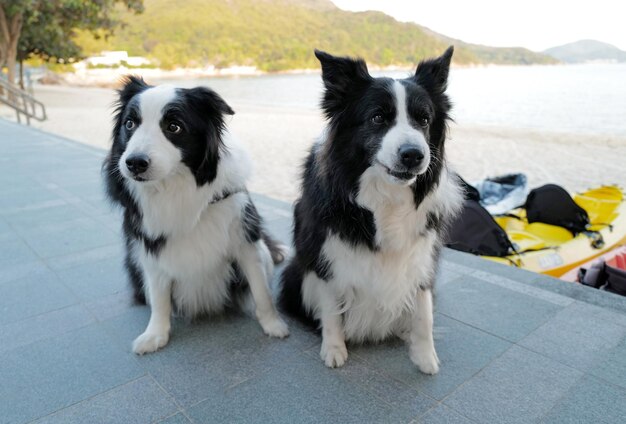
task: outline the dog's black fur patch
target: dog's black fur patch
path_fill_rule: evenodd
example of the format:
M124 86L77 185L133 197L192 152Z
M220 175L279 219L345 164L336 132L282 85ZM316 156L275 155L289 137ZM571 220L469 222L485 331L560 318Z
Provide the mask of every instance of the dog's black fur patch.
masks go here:
M178 98L166 106L160 125L165 135L182 153L182 161L192 170L198 186L210 183L214 180L217 174L218 164L222 148L222 134L225 128L224 115L234 115L234 112L218 94L206 87L198 87L189 89L177 89ZM184 125L184 130L179 134L172 134L164 130L172 121ZM206 141L198 144L198 140Z
M260 216L255 206L249 198L247 205L246 203L243 214L243 227L245 234L245 238L249 243L253 243L257 241L261 238L261 229L262 221Z

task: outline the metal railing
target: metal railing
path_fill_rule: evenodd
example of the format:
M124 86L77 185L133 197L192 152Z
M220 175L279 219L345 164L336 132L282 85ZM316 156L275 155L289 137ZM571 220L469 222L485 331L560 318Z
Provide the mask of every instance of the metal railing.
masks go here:
M44 104L37 100L30 94L9 83L6 79L0 78L0 102L15 110L18 123L22 123L22 116L24 116L27 125L30 125L30 120L34 119L38 121L43 121L47 119L46 111Z

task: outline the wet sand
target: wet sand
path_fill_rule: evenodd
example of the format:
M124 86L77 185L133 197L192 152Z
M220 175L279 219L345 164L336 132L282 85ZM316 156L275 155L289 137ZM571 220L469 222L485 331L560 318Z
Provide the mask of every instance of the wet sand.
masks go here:
M598 185L616 183L626 187L626 137L572 134L509 128L462 125L452 123L450 129L450 136L447 145L448 158L453 167L469 181L510 172L526 173L531 187L551 182L562 185L570 190L580 190ZM293 201L297 196L300 167L309 148L323 126L323 119L318 111L305 108L284 108L235 102L230 103L237 112L229 121L230 130L248 146L255 163L255 174L249 185L250 190L287 201ZM35 86L35 96L46 104L49 120L32 126L87 144L103 148L109 148L114 94L112 89L58 86ZM0 108L0 117L14 118L7 108Z

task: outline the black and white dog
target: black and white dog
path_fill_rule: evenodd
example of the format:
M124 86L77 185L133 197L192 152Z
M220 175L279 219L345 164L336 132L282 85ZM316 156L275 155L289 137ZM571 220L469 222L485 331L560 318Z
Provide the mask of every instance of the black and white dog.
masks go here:
M441 57L421 62L413 76L400 80L370 77L364 60L333 56L317 50L316 55L320 61L325 89L322 106L329 124L313 147L304 166L302 193L295 207L294 241L296 252L282 276L280 302L286 311L313 319L322 327L321 359L330 367L342 367L348 356L345 342L379 341L390 336L399 336L408 341L412 361L426 374L438 373L439 363L433 340L433 290L445 226L462 206L462 192L457 177L446 166L444 150L450 102L445 93L453 49L451 46Z
M124 209L123 229L126 245L126 266L138 302L145 303L146 297L151 307L151 316L146 330L133 343L134 353L141 354L155 351L168 343L172 310L186 316L218 313L233 304L252 307L265 333L271 336L286 337L289 330L274 308L267 283L273 272L273 262L282 260L283 251L264 232L261 219L246 190L245 184L250 171L250 160L246 152L227 131L224 118L235 113L218 94L207 88L180 89L167 85L152 87L139 78L129 77L119 92L111 150L103 165L109 198Z

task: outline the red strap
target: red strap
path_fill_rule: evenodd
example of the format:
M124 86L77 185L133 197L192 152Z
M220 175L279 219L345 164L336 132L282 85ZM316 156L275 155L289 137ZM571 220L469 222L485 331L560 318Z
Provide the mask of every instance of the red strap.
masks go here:
M626 270L626 253L621 253L623 254L619 254L615 257L616 261L616 267L623 270Z

